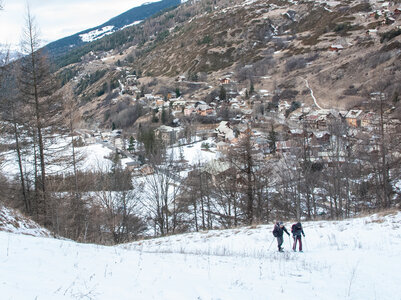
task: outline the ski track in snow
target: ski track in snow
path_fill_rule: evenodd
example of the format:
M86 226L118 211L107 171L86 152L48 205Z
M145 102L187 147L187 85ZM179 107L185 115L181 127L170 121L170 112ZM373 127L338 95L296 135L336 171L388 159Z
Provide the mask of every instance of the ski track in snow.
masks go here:
M384 217L376 216L341 221L304 223L306 238L304 242L305 253L276 253L276 244L271 233L273 225L260 225L255 228L246 227L228 230L191 233L143 241L112 247L76 243L70 241L0 232L0 281L1 299L197 299L306 299L354 299L401 299L399 267L401 263L401 212ZM289 250L289 239L285 236L285 248Z

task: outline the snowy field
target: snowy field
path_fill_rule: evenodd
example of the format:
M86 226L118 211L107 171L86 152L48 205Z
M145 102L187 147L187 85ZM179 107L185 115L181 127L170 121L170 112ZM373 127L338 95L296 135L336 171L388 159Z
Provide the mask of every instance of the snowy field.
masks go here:
M75 148L77 155L83 159L78 163L78 169L84 171L106 171L111 169L112 162L109 158L113 154L112 146L104 143L99 143ZM214 144L213 138L204 141L202 140L181 147L174 147L168 148L168 156L178 159L182 155L189 165L194 165L207 162L218 157L218 154L213 147L210 151L202 150L202 143ZM69 161L59 162L53 163L49 162L47 166L47 173L53 175L67 172L71 173L73 169L71 161L72 151L69 143L69 139L61 138L57 138L55 142L50 146L49 155L55 158L69 157ZM17 161L17 155L15 151L9 151L2 154L5 162L1 167L2 172L10 178L13 178L19 175L19 167ZM24 170L28 172L33 172L33 155L25 155L22 162ZM129 158L125 158L120 161L125 169L126 164L133 161Z
M390 214L336 222L312 222L304 224L306 239L304 253L292 252L276 253L275 240L269 249L272 239L272 225L267 225L221 231L212 231L161 238L113 247L80 244L70 241L0 232L0 283L1 299L175 299L290 299L364 299L401 299L401 212ZM289 239L285 237L285 249L289 250Z

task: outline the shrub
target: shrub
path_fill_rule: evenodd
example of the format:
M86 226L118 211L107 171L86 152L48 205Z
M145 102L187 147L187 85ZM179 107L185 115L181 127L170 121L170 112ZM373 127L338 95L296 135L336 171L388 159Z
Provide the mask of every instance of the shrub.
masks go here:
M212 39L209 35L206 35L202 40L198 40L198 44L200 45L204 44L208 44L212 43L213 40Z
M107 70L103 69L105 70L99 70L91 74L89 74L83 77L77 85L75 89L75 94L78 95L82 93L85 89L99 80L106 74Z
M286 66L285 67L286 71L289 72L294 70L303 68L306 66L306 62L305 58L301 57L294 57L292 58L291 58L286 62Z
M401 29L392 29L392 30L385 32L381 34L380 33L381 37L380 42L382 43L386 41L388 41L394 38L399 35L401 35Z
M352 28L351 24L349 23L339 23L341 24L336 24L335 29L334 27L333 31L339 34L344 34Z
M289 100L296 99L294 98L298 95L298 91L290 89L282 91L281 95L280 93L280 98L285 100Z

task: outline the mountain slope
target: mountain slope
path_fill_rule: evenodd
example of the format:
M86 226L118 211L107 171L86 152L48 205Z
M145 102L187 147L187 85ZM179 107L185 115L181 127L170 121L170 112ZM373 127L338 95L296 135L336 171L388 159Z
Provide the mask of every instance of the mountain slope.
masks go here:
M401 21L399 16L388 23L383 16L378 21L371 15L381 8L381 3L362 4L358 1L337 2L332 4L314 2L276 1L248 1L228 8L218 9L208 14L202 15L171 31L170 35L159 44L145 44L142 51L147 54L138 57L134 66L150 76L176 76L182 74L192 75L202 73L233 72L238 81L251 80L260 84L265 89L270 91L280 89L294 90L298 93L297 100L302 103L311 98L304 92L306 88L304 79L308 79L312 87L319 87L317 96L322 102L324 108L345 109L361 103L372 90L384 79L391 85L396 85L399 80L401 37L399 28ZM395 6L388 9L390 15L394 12ZM340 49L334 49L335 45L339 45Z
M6 207L0 204L0 232L5 232L15 234L19 234L30 235L38 237L47 237L52 236L48 230L41 227L37 224L17 211Z
M178 5L180 4L180 0L163 0L156 2L144 4L138 7L135 7L111 19L103 24L93 28L82 31L73 35L69 36L48 44L45 48L49 53L51 57L58 57L66 54L75 48L83 45L91 41L102 37L106 34L110 34L134 23L138 21L141 21L167 8ZM84 39L85 36L91 35L92 32L92 39Z
M230 73L238 91L249 88L251 81L257 90L269 91L270 96L277 96L279 100L294 101L313 105L306 79L314 92L320 106L329 109L348 109L363 104L369 94L385 87L389 94L396 94L399 86L401 63L400 54L401 44L400 15L389 23L384 16L377 18L371 14L381 10L382 2L362 3L355 1L325 3L316 1L301 2L291 1L231 1L219 0L212 4L207 1L186 3L155 18L151 18L134 28L125 29L71 52L61 65L65 66L74 63L93 72L94 64L103 68L105 63L113 71L117 66L138 71L142 77L175 79L179 75L184 75L188 78L200 78L214 88L218 88L218 79ZM211 93L205 89L190 95L202 100ZM80 96L95 95L89 86ZM96 84L105 85L110 78L106 76ZM158 86L152 89L157 91L167 86ZM393 15L394 5L387 10ZM87 58L89 53L96 53L91 58ZM111 63L105 62L109 56ZM84 57L88 61L81 64ZM170 87L175 83L167 83Z
M399 299L401 295L399 288L401 275L398 269L401 262L399 252L401 241L400 232L401 212L391 212L363 218L328 222L304 222L306 236L304 253L277 253L271 231L272 225L262 225L255 228L240 228L231 230L204 232L145 241L118 247L105 247L51 239L0 233L0 245L7 245L7 251L1 251L0 268L5 271L0 274L3 299L25 299L29 298L48 299L237 299L354 299ZM285 237L285 249L289 248L289 238Z

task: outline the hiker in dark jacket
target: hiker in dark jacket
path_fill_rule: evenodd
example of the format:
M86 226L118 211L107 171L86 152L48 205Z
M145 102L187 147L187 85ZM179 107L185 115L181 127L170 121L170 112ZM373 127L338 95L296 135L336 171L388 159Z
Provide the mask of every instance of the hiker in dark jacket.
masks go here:
M283 243L283 232L286 232L287 235L290 236L289 232L287 230L284 226L283 222L277 222L274 227L273 234L277 239L278 245L278 251L283 252L283 248L281 247Z
M292 225L291 230L294 239L293 250L294 251L296 251L296 246L298 240L299 243L299 251L302 252L302 248L301 233L305 238L305 235L302 226L300 222L297 223Z

